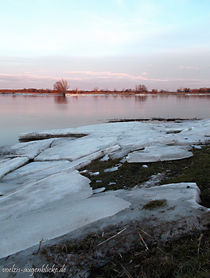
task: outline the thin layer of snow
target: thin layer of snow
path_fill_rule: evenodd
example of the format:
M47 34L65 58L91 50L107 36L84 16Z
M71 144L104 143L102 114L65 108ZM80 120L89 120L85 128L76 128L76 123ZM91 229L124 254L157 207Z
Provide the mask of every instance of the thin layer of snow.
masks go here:
M129 153L127 157L126 158L128 163L138 163L162 161L176 160L181 159L188 158L192 156L193 156L193 152L188 151L187 147L177 146L157 145L155 146L150 146L141 151L136 151Z

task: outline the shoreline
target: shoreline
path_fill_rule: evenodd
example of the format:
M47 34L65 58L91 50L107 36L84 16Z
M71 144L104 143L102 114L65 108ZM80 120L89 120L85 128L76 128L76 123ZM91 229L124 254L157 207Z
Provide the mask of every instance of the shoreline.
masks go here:
M156 93L148 92L143 93L131 92L86 92L87 91L79 93L78 92L74 93L75 92L67 92L64 97L67 96L90 96L88 95L97 96L165 96L169 95L180 96L210 96L210 93L195 93L175 92L166 92L162 93L160 92ZM59 96L63 97L63 94L60 94L56 92L46 93L42 93L22 92L0 92L0 95L17 95L30 96Z
M209 206L210 200L208 187L210 158L209 126L210 122L206 120L148 123L111 123L61 130L45 131L23 135L22 138L29 138L32 134L35 141L17 144L16 147L1 150L4 158L10 159L28 157L28 161L4 174L1 182L6 183L5 189L16 181L24 185L15 199L11 196L11 200L15 201L14 209L10 206L7 211L7 202L1 204L6 205L5 216L10 217L8 212L11 208L12 217L10 221L15 217L14 227L20 220L21 226L17 232L25 239L25 228L24 214L28 215L27 220L31 219L32 226L36 210L33 210L33 218L30 214L30 208L36 200L43 201L45 211L49 208L45 206L45 202L61 193L63 199L69 192L69 181L79 178L77 186L83 183L84 187L81 192L87 191L87 199L83 200L78 199L75 205L80 212L83 202L89 202L80 215L73 216L72 210L68 206L61 210L63 204L69 204L70 199L54 200L50 207L49 215L45 219L49 219L50 215L56 215L56 228L62 228L62 218L66 217L67 223L76 216L76 221L84 215L86 224L57 236L51 237L46 235L30 247L19 252L0 259L0 268L15 264L21 267L28 265L39 267L44 264L55 264L58 268L66 264L68 276L61 277L108 277L127 277L120 276L125 269L134 277L141 269L136 262L138 258L144 267L143 271L151 278L156 277L159 271L171 272L170 278L185 262L182 247L183 243L185 247L184 254L193 250L189 262L195 261L198 265L203 260L202 269L206 270L208 255L208 247L210 236L206 231L209 227ZM103 213L119 203L121 207L106 217L97 218L92 222L86 222L91 210L95 216L101 208ZM3 220L2 229L6 229L9 239L8 244L13 240L15 228L7 230L7 221ZM22 203L17 198L24 197L24 190L30 200L30 204L25 211ZM53 164L56 166L45 177L41 172L44 165L48 167ZM155 260L156 256L160 257L166 264L165 268L161 270ZM156 270L153 274L147 271L147 266L153 262ZM177 251L182 258L181 265L176 260ZM40 137L51 136L51 139L36 141ZM202 203L198 202L200 187ZM34 195L33 189L40 191L39 195ZM86 135L79 138L74 137L78 134ZM59 275L49 274L49 277L59 277ZM199 250L197 241L201 235ZM30 225L29 235L34 232ZM29 180L35 176L36 183ZM59 209L62 214L54 214ZM69 214L65 214L66 209L70 209ZM158 158L154 153L158 149ZM46 199L38 198L46 195ZM43 273L37 277L45 277ZM33 167L36 163L40 168ZM139 156L144 156L142 161ZM135 138L139 140L138 145ZM41 189L47 185L46 189Z

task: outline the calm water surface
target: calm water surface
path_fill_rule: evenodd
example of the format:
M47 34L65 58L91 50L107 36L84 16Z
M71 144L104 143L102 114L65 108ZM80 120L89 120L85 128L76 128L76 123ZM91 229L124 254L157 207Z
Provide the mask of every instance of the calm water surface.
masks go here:
M116 119L149 118L153 117L172 118L210 118L210 96L171 96L173 95L155 96L150 95L146 96L99 96L95 95L83 96L67 96L64 98L56 96L0 95L0 145L12 144L16 142L20 133L46 129L50 129L71 127L75 127L90 124L95 124L105 122L109 120Z

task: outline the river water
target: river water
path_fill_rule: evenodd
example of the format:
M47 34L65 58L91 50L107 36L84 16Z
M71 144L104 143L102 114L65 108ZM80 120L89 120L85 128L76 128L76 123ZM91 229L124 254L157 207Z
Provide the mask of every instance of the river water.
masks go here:
M12 144L17 142L19 133L48 129L75 127L84 125L101 123L111 120L124 119L161 117L162 118L210 118L210 96L204 95L181 95L183 96L171 95L123 96L115 95L85 95L75 96L69 95L64 98L59 96L53 96L15 95L0 95L0 128L1 132L0 139L0 145Z

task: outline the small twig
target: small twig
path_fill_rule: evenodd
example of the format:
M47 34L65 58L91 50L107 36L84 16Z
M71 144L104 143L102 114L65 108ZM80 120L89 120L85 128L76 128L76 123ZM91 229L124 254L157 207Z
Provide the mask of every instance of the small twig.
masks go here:
M156 248L159 249L162 253L166 254L166 252L165 252L159 247Z
M198 239L198 246L197 255L199 256L200 249L201 241L203 237L203 233L201 233Z
M65 250L67 255L68 251L66 244L63 244L62 249L63 252L65 248Z
M121 264L120 264L128 278L134 278L132 276L125 267Z
M97 245L98 246L99 246L114 238L126 230L128 228L125 228L119 232L118 233L114 235L102 242Z
M141 234L139 232L139 236L144 245L146 249L146 250L150 250L149 249Z
M33 255L37 255L39 252L41 248L41 245L43 241L43 239L41 239L39 243L39 246L37 252L34 252Z
M140 229L140 231L141 231L145 234L151 238L154 238L146 232L144 230Z
M120 273L117 269L113 268L113 272L114 271L119 274Z

